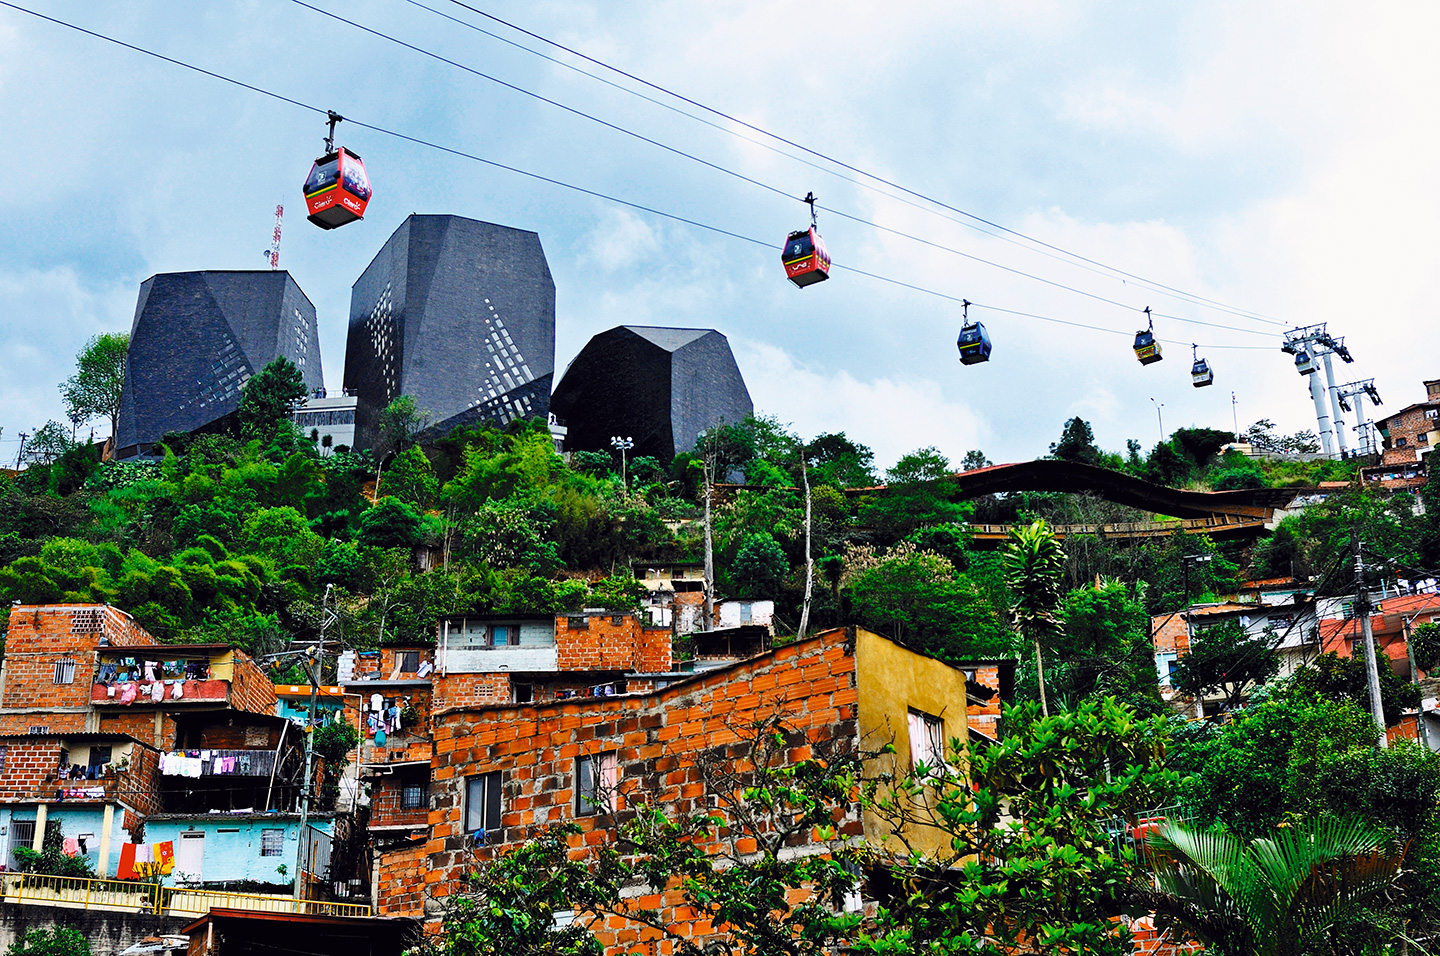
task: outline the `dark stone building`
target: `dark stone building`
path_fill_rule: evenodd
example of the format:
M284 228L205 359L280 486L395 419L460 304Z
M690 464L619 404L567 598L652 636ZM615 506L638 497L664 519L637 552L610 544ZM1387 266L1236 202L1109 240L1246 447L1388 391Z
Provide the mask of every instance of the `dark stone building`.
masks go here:
M237 409L242 384L280 355L295 363L312 389L323 384L315 308L287 271L206 271L155 275L142 283L132 326L116 443L118 458L148 453L166 433L196 431L217 422Z
M517 418L547 415L554 368L555 288L537 233L449 215L411 215L401 224L353 286L345 367L345 387L358 398L355 445L363 449L376 443L378 414L398 395L410 395L429 416L431 434L443 434L455 426L480 421L506 423Z
M567 424L566 450L610 450L613 435L634 438L633 455L651 455L666 463L677 453L692 449L698 433L721 422L737 422L753 412L753 404L725 336L714 330L632 326L621 326L593 336L567 369L551 400L552 411Z

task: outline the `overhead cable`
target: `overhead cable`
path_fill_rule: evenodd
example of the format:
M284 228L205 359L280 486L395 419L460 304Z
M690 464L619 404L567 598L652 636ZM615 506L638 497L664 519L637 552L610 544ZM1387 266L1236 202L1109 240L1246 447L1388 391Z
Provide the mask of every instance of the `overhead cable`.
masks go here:
M461 0L449 0L457 6L612 72L690 105L830 163L982 224L1080 261L1106 270L1119 276L1189 298L1235 315L1280 326L1289 324L1254 311L1239 309L1213 299L1188 292L1100 262L971 213L784 137L749 122L631 73L499 17Z
M728 229L517 167L385 127L347 116L345 121L357 127L512 173L662 218L769 249L773 247L772 243ZM0 6L14 10L221 81L321 115L328 115L328 110L199 66L27 8L7 0L0 0ZM875 280L954 302L964 301L961 297L902 280L835 262L834 266ZM971 302L974 306L1093 331L1125 335L1130 334L1116 329L1085 324L1038 314L981 305ZM1206 348L1250 348L1270 350L1266 347L1205 345ZM1183 345L1192 343L1160 339L1167 344ZM1102 300L1129 310L1129 306L1110 300Z

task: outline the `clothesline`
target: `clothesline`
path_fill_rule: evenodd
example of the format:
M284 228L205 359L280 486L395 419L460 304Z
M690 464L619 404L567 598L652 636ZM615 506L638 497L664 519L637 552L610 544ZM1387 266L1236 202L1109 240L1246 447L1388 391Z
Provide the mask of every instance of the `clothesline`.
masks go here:
M274 767L275 753L268 750L228 750L207 749L203 750L174 751L165 752L160 755L160 771L162 775L197 778L203 776L229 775L268 776Z

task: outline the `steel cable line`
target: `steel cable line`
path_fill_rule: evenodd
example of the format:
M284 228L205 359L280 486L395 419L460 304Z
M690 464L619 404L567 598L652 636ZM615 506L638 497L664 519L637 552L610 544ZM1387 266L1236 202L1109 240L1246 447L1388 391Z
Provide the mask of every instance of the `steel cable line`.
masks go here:
M852 165L647 80L459 0L449 0L455 5L612 72L702 110L850 171L987 226L1134 281L1176 294L1238 316L1283 327L1290 324L1253 311L1241 309L1134 274L1078 254L976 215Z
M788 199L804 202L785 190L626 128L494 76L376 29L316 6L306 0L291 0L297 5L374 36L502 86L704 166ZM826 206L816 205L819 209L848 220L1046 285L1124 309L1139 311L1134 306L986 259L982 257ZM1178 321L1248 334L1274 335L1260 330L1234 327L1176 316L1169 317Z
M1085 263L1069 256L1038 247L1002 232L997 232L956 215L952 215L910 198L881 189L873 183L848 175L822 164L779 148L759 138L746 135L732 128L697 115L591 72L430 6L418 0L404 0L410 4L451 22L518 49L620 91L771 152L892 200L1027 250L1107 278L1116 278L1113 271ZM1170 291L1142 282L1142 286L1165 296L1209 308L1219 307L1187 293ZM1231 309L1221 308L1225 312L1247 318L1253 316Z
M770 242L707 223L517 167L375 124L347 117L345 121L361 128L472 161L639 211L769 249L774 248ZM230 84L321 115L328 115L328 110L225 75L21 6L8 0L0 0L0 6L11 9ZM964 298L934 289L836 262L833 267L844 269L862 276L954 302L964 302ZM979 306L991 310L1094 331L1129 336L1125 331L994 306ZM1206 348L1219 348L1271 350L1265 347L1245 346L1205 345ZM1182 345L1194 343L1164 339L1159 340L1168 344ZM1102 300L1130 311L1137 311L1121 303Z

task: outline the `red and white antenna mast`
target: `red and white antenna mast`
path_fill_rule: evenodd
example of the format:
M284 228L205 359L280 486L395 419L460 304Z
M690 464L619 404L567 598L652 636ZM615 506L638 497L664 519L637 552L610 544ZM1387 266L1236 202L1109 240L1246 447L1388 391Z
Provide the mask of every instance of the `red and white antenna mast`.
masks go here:
M275 209L275 223L272 240L272 244L266 255L270 263L270 268L274 270L278 269L282 231L283 211L283 205L277 205Z

